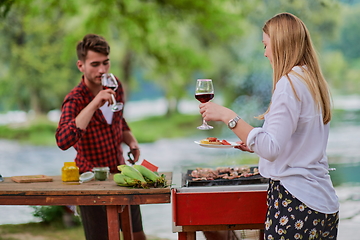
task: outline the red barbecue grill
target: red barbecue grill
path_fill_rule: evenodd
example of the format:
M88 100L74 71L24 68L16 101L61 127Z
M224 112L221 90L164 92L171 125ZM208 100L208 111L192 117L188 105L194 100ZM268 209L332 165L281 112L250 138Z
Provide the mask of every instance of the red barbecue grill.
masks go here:
M178 232L178 240L196 240L196 231L238 230L245 229L263 229L267 209L266 202L268 180L260 175L255 175L248 177L244 177L233 179L194 180L190 175L192 170L179 171L181 172L173 171L173 184L171 200L173 220L173 232ZM259 239L264 239L261 235Z

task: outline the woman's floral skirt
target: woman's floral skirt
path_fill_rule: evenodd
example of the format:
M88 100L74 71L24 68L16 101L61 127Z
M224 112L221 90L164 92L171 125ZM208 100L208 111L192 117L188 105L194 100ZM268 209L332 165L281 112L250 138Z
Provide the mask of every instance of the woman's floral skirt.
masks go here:
M286 190L279 181L270 180L267 201L268 208L265 225L265 239L268 240L274 239L275 240L282 239L286 240L301 239L303 240L312 239L324 240L337 238L338 224L339 221L338 212L333 214L326 214L312 210Z

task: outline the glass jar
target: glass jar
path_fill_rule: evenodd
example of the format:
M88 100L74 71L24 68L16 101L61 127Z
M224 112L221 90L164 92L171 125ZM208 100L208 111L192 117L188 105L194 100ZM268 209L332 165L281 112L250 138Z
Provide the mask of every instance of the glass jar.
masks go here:
M107 179L109 175L110 168L108 167L95 167L94 166L93 171L95 175L95 179L99 181L103 181L107 180Z
M77 167L75 162L64 162L64 166L62 168L62 181L65 182L72 182L79 181L79 168Z

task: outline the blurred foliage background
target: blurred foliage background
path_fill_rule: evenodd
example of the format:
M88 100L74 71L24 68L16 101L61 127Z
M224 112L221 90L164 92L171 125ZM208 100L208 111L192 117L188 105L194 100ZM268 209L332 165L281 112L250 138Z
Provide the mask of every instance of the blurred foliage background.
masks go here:
M28 126L0 125L0 138L27 140L36 145L55 145L54 133L57 124L48 120L46 115L50 110L59 110L66 94L79 83L81 75L76 66L76 54L75 47L85 34L94 33L104 36L111 45L111 70L124 84L128 101L144 101L165 98L167 102L167 110L163 116L151 116L142 121L131 121L132 131L140 143L156 141L160 138L187 136L194 134L215 134L211 131L197 131L196 127L202 122L200 114L186 115L179 112L179 103L183 100L197 101L193 97L196 78L212 78L215 85L215 101L221 100L222 104L232 109L254 126L260 123L253 118L266 110L271 96L272 74L271 66L265 56L262 41L262 27L265 21L280 12L290 12L302 18L309 30L318 53L323 72L330 85L333 96L359 94L360 58L360 0L102 0L0 0L0 115L12 111L21 111L35 117L36 121ZM360 123L360 108L352 112L345 109L336 109L333 120L347 124L344 118ZM348 165L342 173L339 165L336 182L354 181L342 180L359 175L348 171L356 172L360 165ZM257 159L247 154L241 158L244 164L253 164ZM50 229L47 234L65 236L71 233ZM331 160L339 163L349 155L339 156L333 153ZM235 158L221 160L221 165L232 164ZM83 234L81 229L73 239L80 239ZM350 159L359 159L355 153L350 151ZM43 233L45 228L41 225L37 231ZM219 124L213 131L221 131ZM345 152L347 145L339 145ZM16 230L26 231L15 225ZM19 153L26 161L27 156ZM160 151L159 156L165 155Z
M251 117L260 114L266 109L271 93L271 67L267 59L263 56L262 33L261 29L265 21L277 13L286 11L295 14L303 20L309 29L320 58L324 73L331 86L333 94L351 94L358 93L360 70L360 27L358 20L360 9L359 0L198 0L109 0L105 1L83 0L0 0L0 113L12 110L32 111L38 116L54 109L59 109L64 97L80 80L81 74L76 67L75 45L86 33L94 33L102 35L111 43L111 71L117 75L125 85L128 100L143 100L159 97L165 97L168 103L166 117L177 113L179 101L183 99L193 99L193 90L196 78L210 78L214 80L216 95L227 106L239 112L251 108Z

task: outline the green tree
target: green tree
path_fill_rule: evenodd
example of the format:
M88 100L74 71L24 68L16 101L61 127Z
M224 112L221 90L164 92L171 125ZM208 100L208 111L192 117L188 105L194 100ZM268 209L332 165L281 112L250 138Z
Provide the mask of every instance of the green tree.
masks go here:
M52 6L45 1L33 1L37 7L31 7L27 4L17 3L13 5L11 10L6 17L6 21L2 21L2 32L1 41L3 44L3 64L6 70L2 77L2 81L0 82L2 99L6 99L7 107L11 109L29 110L33 110L37 113L43 113L55 108L59 108L59 103L64 97L64 92L69 90L67 82L72 78L73 74L72 68L68 61L61 58L63 46L64 32L63 28L53 27L65 20L65 13L60 9L52 11L50 15L45 9Z
M342 9L342 16L337 37L326 42L326 50L324 58L324 71L326 76L329 81L334 92L338 94L358 94L358 90L360 70L360 48L358 43L360 36L360 28L358 22L358 18L360 11L360 4L350 3L350 5L346 4L343 4Z
M68 57L77 40L86 33L93 32L104 35L115 46L111 56L116 55L114 62L119 68L115 68L114 73L118 72L125 84L129 85L136 68L141 68L145 70L147 78L152 80L163 89L168 100L175 103L169 105L169 113L177 111L177 101L187 94L187 88L193 85L194 74L198 73L208 76L208 72L212 73L211 77L216 75L215 67L221 58L212 57L212 49L217 49L220 53L222 47L227 43L239 38L244 30L241 22L257 1L241 2L228 0L219 2L215 0L207 1L174 0L164 1L143 1L139 0L125 1L92 1L78 0L70 8L66 8L64 3L55 1L33 0L25 3L18 1L12 5L12 9L7 16L8 27L12 25L10 19L14 16L19 16L18 21L27 21L20 23L25 40L16 46L20 49L12 53L12 59L19 64L30 63L25 58L25 51L33 47L31 41L42 41L46 43L50 43L46 37L52 35L51 30L57 32L62 31L61 38L55 37L63 47L60 51L52 42L52 46L61 52L62 58ZM29 88L25 88L22 99L34 98L29 105L21 108L33 108L37 111L47 110L46 106L41 106L38 96L51 101L48 97L42 96L40 88L44 87L43 83L34 81ZM46 73L45 69L38 69L33 61L32 65L22 66L23 74L17 78L20 82L25 81L25 77L34 76ZM38 29L38 39L34 38L33 25L40 21L45 21ZM59 54L40 49L43 58ZM54 30L45 28L46 23L50 26L59 26ZM41 28L47 32L41 40ZM38 16L44 14L51 19L42 19ZM17 99L17 105L22 106L21 99ZM38 62L44 62L44 59L38 58ZM47 91L53 91L49 87ZM71 14L67 14L69 9ZM62 68L67 66L58 66Z
M176 112L178 101L187 95L187 90L194 87L196 77L206 76L212 78L217 78L221 76L223 71L221 61L225 58L230 66L235 59L227 58L226 45L241 38L245 31L245 23L247 14L252 11L258 1L234 1L230 0L218 1L214 0L204 1L181 0L157 1L143 1L139 0L123 1L111 1L96 2L87 1L82 4L96 4L96 8L83 8L79 11L85 16L84 23L87 31L100 32L115 39L112 43L123 48L116 52L120 55L119 66L121 79L129 86L135 69L140 68L144 70L146 79L153 81L162 88L169 103L168 113ZM218 82L219 87L225 79L222 77Z
M216 92L223 97L227 106L241 98L253 101L260 105L265 105L271 90L271 69L263 54L261 40L261 28L265 20L282 11L292 12L304 20L312 33L318 50L324 40L335 35L341 15L337 14L339 5L336 1L326 0L307 1L297 0L274 0L270 1L252 0L212 0L204 1L182 0L116 0L100 1L88 0L66 1L44 0L9 0L1 2L0 13L6 18L2 23L2 31L1 42L5 42L7 57L0 60L4 70L1 76L2 98L11 103L11 107L17 107L26 110L33 109L39 112L44 112L55 107L59 107L64 96L76 83L80 75L75 66L74 50L76 43L85 34L90 32L104 35L111 44L112 71L121 78L129 92L136 87L136 71L141 71L146 79L160 86L169 102L169 114L177 111L178 101L187 96L194 87L195 79L203 77L214 79ZM10 94L19 90L19 95Z
M1 1L0 2L0 17L5 17L9 11L11 7L15 0L3 0Z

